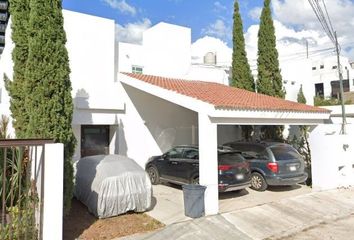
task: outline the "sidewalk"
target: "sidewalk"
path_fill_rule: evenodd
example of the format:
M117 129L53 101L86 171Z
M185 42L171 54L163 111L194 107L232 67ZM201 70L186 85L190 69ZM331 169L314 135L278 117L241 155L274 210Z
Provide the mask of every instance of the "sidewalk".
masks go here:
M257 206L193 220L189 220L169 225L158 231L142 235L129 236L121 239L128 240L136 240L149 239L158 240L173 239L184 240L201 239L205 240L232 239L276 239L289 238L304 231L348 218L354 213L354 188L350 189L341 189L329 191L309 193L302 195L276 201Z

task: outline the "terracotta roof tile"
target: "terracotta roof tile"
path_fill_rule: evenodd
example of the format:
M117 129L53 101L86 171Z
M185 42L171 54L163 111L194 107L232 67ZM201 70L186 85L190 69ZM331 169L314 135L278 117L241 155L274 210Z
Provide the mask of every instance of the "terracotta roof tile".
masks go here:
M234 109L257 110L285 111L304 112L309 112L324 113L329 112L328 110L294 102L278 98L252 92L216 83L190 80L176 79L157 76L139 74L129 73L122 73L128 76L145 82L168 90L206 102L215 106L216 109Z

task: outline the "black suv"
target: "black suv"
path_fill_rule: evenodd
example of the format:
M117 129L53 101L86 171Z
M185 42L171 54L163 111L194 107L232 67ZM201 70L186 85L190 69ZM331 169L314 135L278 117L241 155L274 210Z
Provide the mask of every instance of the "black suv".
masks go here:
M304 161L301 155L290 145L284 143L270 142L233 142L224 144L224 146L230 147L236 151L240 151L249 163L251 170L251 188L252 188L258 191L263 191L267 189L268 185L294 185L306 181L308 175L304 170Z
M183 185L184 184L199 184L199 151L198 146L177 146L168 151L164 155L151 157L146 164L146 170L151 180L152 184L157 184L161 181L171 182L177 184ZM250 186L250 173L249 164L242 155L238 152L233 151L229 148L218 148L218 173L219 177L218 182L218 187L220 192L239 190Z

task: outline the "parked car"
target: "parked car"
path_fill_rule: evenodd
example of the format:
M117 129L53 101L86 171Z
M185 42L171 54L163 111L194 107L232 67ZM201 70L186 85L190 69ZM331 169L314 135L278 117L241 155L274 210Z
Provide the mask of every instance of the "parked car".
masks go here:
M263 191L267 189L268 185L294 185L306 181L308 175L304 170L304 161L301 155L291 145L283 143L273 142L233 142L224 144L224 146L230 147L235 150L242 152L242 154L250 164L251 174L251 188L258 191Z
M151 180L152 184L157 184L161 181L169 182L181 185L186 184L199 184L199 150L198 146L177 146L168 151L164 154L160 156L155 156L150 158L146 165L146 170ZM236 152L229 148L226 149L218 148L218 183L219 191L222 192L238 190L243 189L250 186L250 172L249 165L243 156L238 152Z
M124 156L116 155L95 155L80 159L76 165L75 197L87 206L89 211L97 217L102 218L112 217L129 211L142 212L147 210L151 207L152 193L152 186L149 177L146 173L143 168L138 165L134 160Z

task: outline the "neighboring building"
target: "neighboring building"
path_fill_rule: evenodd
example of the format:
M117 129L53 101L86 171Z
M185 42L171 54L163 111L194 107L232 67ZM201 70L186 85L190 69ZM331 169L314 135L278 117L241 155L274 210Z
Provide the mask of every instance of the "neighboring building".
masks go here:
M332 56L323 59L312 61L312 81L315 87L314 95L326 98L339 98L340 85L339 84L339 76L336 56ZM354 91L354 70L349 62L348 58L341 56L340 60L342 68L343 84L343 88L344 92Z

